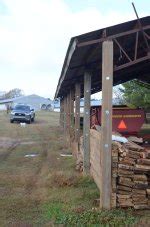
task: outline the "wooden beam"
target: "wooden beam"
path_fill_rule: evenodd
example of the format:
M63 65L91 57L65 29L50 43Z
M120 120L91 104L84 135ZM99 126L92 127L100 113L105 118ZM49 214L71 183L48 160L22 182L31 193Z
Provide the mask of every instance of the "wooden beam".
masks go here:
M119 38L120 37L125 36L141 31L141 29L139 28L135 28L137 29L134 29L120 33L114 35L106 36L104 39L103 37L98 39L88 41L82 42L79 43L78 41L77 47L81 47L95 44L102 42L103 42L109 39L110 40L115 38ZM150 25L145 25L147 26L143 26L143 29L144 31L150 29Z
M81 87L80 83L76 83L78 84L75 84L75 142L79 143L80 141L80 101L81 91Z
M150 59L150 56L148 55L145 56L140 58L132 61L119 66L114 67L114 71L117 71L127 67L129 67L135 64L145 61Z
M86 174L89 174L90 172L90 108L91 90L91 73L87 72L85 72L84 77L84 116L83 133L83 143L84 149L83 147L84 152L83 165L83 169Z
M113 42L111 41L105 41L104 43L103 41L102 52L102 120L101 129L102 135L101 142L101 146L100 150L101 154L101 158L100 162L102 178L100 194L100 208L103 209L110 209L111 207L111 155L112 133L112 98L113 76Z

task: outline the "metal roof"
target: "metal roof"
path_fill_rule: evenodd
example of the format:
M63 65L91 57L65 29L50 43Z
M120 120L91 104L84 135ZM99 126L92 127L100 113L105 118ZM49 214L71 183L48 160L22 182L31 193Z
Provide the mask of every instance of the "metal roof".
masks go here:
M149 46L150 44L150 16L140 18L141 25L140 27L137 20L130 21L120 24L91 32L78 36L71 38L64 62L60 77L55 95L55 98L65 96L70 89L74 87L75 83L80 82L81 84L81 92L83 96L83 81L85 69L92 72L92 78L91 93L95 93L101 90L102 70L102 42L106 40L114 40L114 85L126 82L135 78L145 82L150 83L150 48L146 45L145 38Z

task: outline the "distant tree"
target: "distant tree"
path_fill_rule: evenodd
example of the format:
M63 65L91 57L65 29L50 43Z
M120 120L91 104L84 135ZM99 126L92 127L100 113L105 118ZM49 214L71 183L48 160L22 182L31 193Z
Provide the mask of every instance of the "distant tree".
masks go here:
M123 84L123 88L120 88L120 90L123 94L123 98L126 104L132 107L138 107L146 109L149 109L150 107L150 88L145 86L145 87L140 84L137 80L133 80Z
M124 105L125 103L123 96L122 87L121 85L116 85L118 86L113 87L113 99L115 100L116 99L117 104Z
M5 94L3 98L7 99L12 98L20 97L20 96L24 95L24 93L21 89L17 88L15 88L11 90Z

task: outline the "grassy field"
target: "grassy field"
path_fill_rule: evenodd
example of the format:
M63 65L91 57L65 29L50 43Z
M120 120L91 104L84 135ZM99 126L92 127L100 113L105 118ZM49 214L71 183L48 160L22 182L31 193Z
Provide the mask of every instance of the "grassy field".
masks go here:
M47 226L76 226L124 226L140 223L134 226L140 226L149 223L150 216L150 212L135 212L131 210L125 210L99 211L98 206L95 202L95 199L99 198L99 192L95 184L91 178L82 175L75 171L75 161L73 157L61 157L60 154L66 152L71 152L63 140L63 133L59 127L59 113L39 112L37 115L36 122L23 128L18 123L10 124L8 115L4 112L0 112L0 227L6 226L10 227ZM24 157L30 154L35 154L35 157Z

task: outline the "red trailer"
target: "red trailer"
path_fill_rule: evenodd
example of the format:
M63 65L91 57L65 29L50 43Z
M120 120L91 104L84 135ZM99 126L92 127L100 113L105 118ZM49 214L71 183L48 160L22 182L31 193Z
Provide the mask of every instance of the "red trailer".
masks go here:
M127 107L123 107L117 106L119 107L113 107L112 124L112 130L120 133L126 136L129 135L137 135L140 130L142 126L145 121L145 115L144 110L140 109L132 109ZM96 124L97 125L101 125L101 106L92 106L91 109L91 128L94 128Z

